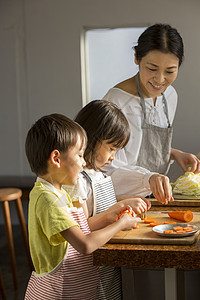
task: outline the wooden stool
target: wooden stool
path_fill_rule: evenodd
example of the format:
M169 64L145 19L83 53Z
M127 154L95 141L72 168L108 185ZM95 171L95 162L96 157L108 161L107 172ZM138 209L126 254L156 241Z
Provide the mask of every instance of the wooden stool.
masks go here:
M0 290L2 298L2 300L6 300L6 296L4 284L1 272L1 269L0 272Z
M22 204L21 202L22 190L17 188L0 188L0 201L2 204L4 216L5 225L9 251L11 264L13 280L15 289L17 289L17 282L16 265L14 247L12 229L11 220L10 216L9 201L15 200L17 210L21 227L23 237L28 258L29 263L31 270L33 270L33 266L30 254L29 247L27 231L23 210Z

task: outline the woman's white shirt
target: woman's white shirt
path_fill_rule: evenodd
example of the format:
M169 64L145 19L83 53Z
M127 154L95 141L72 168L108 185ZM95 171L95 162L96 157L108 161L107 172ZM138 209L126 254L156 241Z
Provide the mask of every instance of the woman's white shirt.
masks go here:
M131 133L129 142L124 149L120 149L117 153L115 159L110 166L106 167L107 174L111 175L115 190L117 196L125 195L139 195L144 197L150 194L149 178L154 174L148 170L137 166L137 160L142 140L142 130L141 128L143 120L143 114L140 102L140 97L128 93L118 88L111 88L103 98L103 99L114 103L122 110L129 122ZM162 96L158 96L155 106L152 98L145 98L146 116L146 121L150 124L164 128L169 127L164 109L164 105L162 100ZM165 95L167 102L170 125L172 125L174 118L177 105L177 94L175 90L171 85L165 90Z

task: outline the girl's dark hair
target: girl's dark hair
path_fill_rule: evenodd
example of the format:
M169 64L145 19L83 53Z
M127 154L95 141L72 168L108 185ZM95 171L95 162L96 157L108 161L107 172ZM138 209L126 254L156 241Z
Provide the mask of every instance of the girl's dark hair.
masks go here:
M179 66L181 65L183 60L184 54L184 48L182 39L180 35L176 29L167 24L156 24L147 28L140 36L138 40L138 45L134 47L136 55L136 59L137 59L139 63L143 57L147 55L148 52L154 50L158 50L164 53L171 53L175 55L179 60Z
M81 140L81 147L87 143L87 139L86 134L84 130L81 126L65 116L60 114L52 114L50 115L44 116L37 121L30 129L27 135L25 145L26 155L30 165L32 171L37 175L44 175L47 173L48 161L50 157L51 152L56 149L62 153L67 152L69 148L75 146L78 136Z
M85 152L84 157L86 162L88 166L96 170L98 169L95 163L95 157L98 144L103 142L105 140L109 140L109 143L115 144L113 146L119 149L124 147L128 142L130 135L130 130L128 122L126 118L120 109L116 105L109 102L105 100L93 100L84 107L80 111L75 118L75 121L81 125L85 130L87 134L88 142Z

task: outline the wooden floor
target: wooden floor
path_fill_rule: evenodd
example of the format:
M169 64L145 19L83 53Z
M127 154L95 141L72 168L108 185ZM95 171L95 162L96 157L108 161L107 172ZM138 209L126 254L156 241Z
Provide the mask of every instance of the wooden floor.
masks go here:
M18 288L16 291L14 288L9 258L6 237L5 230L3 225L0 225L0 266L3 280L6 292L6 300L23 300L27 284L31 273L28 262L23 242L22 236L19 225L14 225L13 228L14 241L16 261L17 268L18 284ZM0 297L1 300L1 294Z

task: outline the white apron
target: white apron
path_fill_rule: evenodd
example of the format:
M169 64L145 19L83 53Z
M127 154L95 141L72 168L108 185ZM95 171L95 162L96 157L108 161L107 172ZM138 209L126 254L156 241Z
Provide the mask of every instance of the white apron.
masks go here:
M102 212L109 208L113 205L117 203L111 177L104 174L104 178L97 182L92 181L89 175L84 171L81 173L86 176L91 185L93 193L93 216ZM100 280L97 293L97 299L102 300L122 300L121 282L121 269L116 267L100 267Z
M51 271L47 273L41 274L37 274L36 272L32 272L28 285L25 296L25 300L58 300L62 299L81 300L91 300L96 299L97 288L99 280L99 268L93 266L93 259L92 254L88 255L82 255L77 251L68 243L67 250L65 256L61 262ZM68 210L72 218L80 225L80 229L84 232L84 234L90 233L90 230L82 208L77 209L73 207Z

